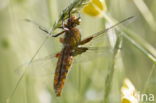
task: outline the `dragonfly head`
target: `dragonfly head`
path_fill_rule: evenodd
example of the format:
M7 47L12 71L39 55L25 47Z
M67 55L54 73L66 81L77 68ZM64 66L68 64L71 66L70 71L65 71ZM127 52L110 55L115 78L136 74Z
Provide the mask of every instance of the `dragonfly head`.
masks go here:
M74 27L75 27L80 24L81 21L80 17L72 16L68 19L67 23L68 27L71 27L69 28Z

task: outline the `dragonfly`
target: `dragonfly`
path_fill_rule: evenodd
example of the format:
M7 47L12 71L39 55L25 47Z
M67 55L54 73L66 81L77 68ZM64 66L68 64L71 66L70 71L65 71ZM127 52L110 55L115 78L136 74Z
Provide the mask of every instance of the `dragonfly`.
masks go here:
M88 47L84 47L82 46L90 42L95 38L112 29L118 25L123 23L133 18L134 17L129 17L108 28L99 32L96 33L82 40L81 38L81 34L77 26L80 25L81 19L82 18L72 15L71 17L70 15L65 24L63 20L63 22L61 27L59 27L63 30L59 33L51 36L54 37L59 37L59 36L64 34L64 35L63 39L61 36L60 41L62 43L63 47L61 51L55 55L56 59L57 57L58 59L56 66L54 77L54 88L56 96L61 96L62 91L64 87L65 81L67 77L67 73L68 74L70 69L71 69L72 64L75 57L84 53L88 51L89 49ZM39 28L47 33L48 33L45 29Z
M110 30L111 30L121 24L130 20L134 18L134 16L132 16L122 20L110 27L102 30L90 36L83 39L81 39L81 34L78 28L77 27L81 22L81 18L74 15L69 14L69 17L65 19L62 23L61 27L58 27L62 29L62 31L61 32L54 35L50 35L51 37L56 38L62 35L64 35L64 38L60 37L60 44L61 42L63 46L61 51L58 53L56 53L54 57L58 59L56 65L56 67L54 75L54 81L53 85L56 96L61 96L63 88L64 88L65 82L67 78L68 73L69 75L69 70L70 70L74 60L74 58L78 56L87 52L91 48L82 46L91 42L91 41L100 36L103 35ZM24 75L22 75L18 81L15 88L13 92L15 92L16 89L20 81ZM41 30L49 34L48 30L45 29L38 25ZM27 21L32 22L34 22L28 19L27 20ZM33 57L31 61L32 63L33 59Z

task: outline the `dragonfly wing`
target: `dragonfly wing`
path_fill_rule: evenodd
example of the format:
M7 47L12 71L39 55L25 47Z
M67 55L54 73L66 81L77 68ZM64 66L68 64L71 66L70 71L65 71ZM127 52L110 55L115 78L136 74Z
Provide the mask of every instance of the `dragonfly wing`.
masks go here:
M112 48L108 47L88 47L88 50L80 55L76 56L74 62L74 63L78 64L76 63L82 63L91 62L97 60L97 59L106 58L111 55L112 51Z
M80 55L81 57L82 58L75 61L79 63L82 61L84 62L87 61L91 61L103 56L107 56L105 57L109 56L107 55L111 53L114 45L115 45L116 41L115 41L116 39L114 38L117 38L112 36L116 36L117 33L122 33L117 29L118 30L113 29L120 25L124 23L126 23L132 19L134 17L130 17L128 18L127 18L117 23L112 26L108 27L108 28L94 34L83 40L81 40L83 41L79 44L85 46L90 46L88 47L89 49L89 50L81 55ZM104 35L107 33L108 33L108 35Z
M31 63L27 62L21 65L15 69L15 73L18 75L20 75L24 73L24 71L28 70L27 71L27 74L28 72L30 76L31 75L35 77L38 76L45 76L52 75L54 72L57 60L58 59L54 56L50 55L48 56L46 56L46 57L33 60Z

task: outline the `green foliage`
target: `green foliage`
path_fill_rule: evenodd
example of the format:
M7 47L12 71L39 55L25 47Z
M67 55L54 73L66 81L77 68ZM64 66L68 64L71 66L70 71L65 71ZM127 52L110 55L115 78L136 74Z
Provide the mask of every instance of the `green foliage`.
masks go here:
M71 15L75 13L79 13L81 8L90 0L76 0L72 2L72 4L71 2L69 6L66 6L68 7L64 9L61 13L59 17L58 22L57 20L53 27L54 29L54 30L62 25L62 21L67 19L68 18L69 18L70 13Z

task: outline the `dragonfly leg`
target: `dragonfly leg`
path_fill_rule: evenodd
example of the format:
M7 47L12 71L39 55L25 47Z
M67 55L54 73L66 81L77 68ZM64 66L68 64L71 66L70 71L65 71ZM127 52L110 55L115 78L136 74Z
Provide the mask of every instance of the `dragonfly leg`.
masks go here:
M63 28L61 29L65 30L57 34L52 36L52 37L56 37L70 30L65 26L64 20L62 20L62 26L58 28Z
M39 25L39 29L43 31L48 34L50 34L48 30L40 26ZM57 34L53 35L52 36L52 37L56 37L64 33L66 30L64 29L65 30Z
M90 37L83 39L85 40L80 41L79 45L83 45L91 41L94 37L92 36Z
M59 40L63 45L64 42L64 38L60 37Z
M64 31L61 32L57 34L53 35L51 36L53 37L57 37L62 34L66 32Z
M39 25L39 29L43 31L48 34L49 34L49 31L46 29L40 26Z
M64 20L62 20L62 29L65 29L63 30L68 31L70 29L67 28Z
M86 47L79 47L75 49L74 50L72 54L72 56L76 56L81 54L87 51L89 49Z
M79 43L79 45L83 45L89 42L93 39L101 35L102 35L108 31L111 30L117 26L122 24L123 23L128 21L134 18L134 16L130 16L132 17L129 17L125 19L124 19L121 21L115 24L108 28L94 34L91 34L93 35L83 40Z
M63 26L57 27L66 31L68 31L70 30L66 27L65 20L62 20L62 25Z
M54 57L59 58L61 54L61 53L60 52L54 55L56 56Z

